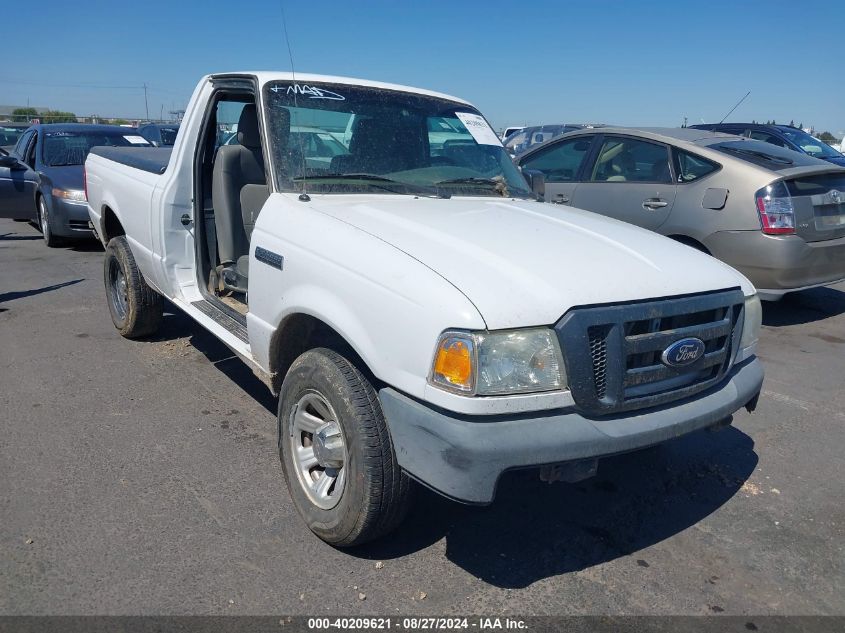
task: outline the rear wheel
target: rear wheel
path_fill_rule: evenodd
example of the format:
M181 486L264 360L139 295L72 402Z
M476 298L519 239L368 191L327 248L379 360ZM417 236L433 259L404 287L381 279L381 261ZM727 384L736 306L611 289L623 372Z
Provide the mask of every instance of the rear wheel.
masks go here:
M38 217L39 227L42 233L43 238L47 246L53 248L60 246L62 243L62 239L54 235L53 226L53 221L46 202L43 196L38 196Z
M378 538L395 528L405 516L410 500L410 480L397 463L390 437L376 393L368 379L345 357L329 349L317 348L304 353L292 365L282 386L279 404L279 451L287 485L297 509L310 529L319 537L330 544L343 547L356 545Z
M104 280L108 304L113 323L123 337L130 338L138 338L149 335L157 330L161 322L163 309L161 296L147 284L136 264L125 236L120 236L110 240L106 248L104 260Z

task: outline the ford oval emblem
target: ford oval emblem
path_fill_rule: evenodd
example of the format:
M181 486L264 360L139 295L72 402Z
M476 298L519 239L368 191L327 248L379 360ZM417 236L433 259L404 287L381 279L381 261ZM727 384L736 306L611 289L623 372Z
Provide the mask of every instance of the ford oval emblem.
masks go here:
M704 356L705 350L705 345L703 341L697 338L685 338L675 342L663 351L661 358L662 362L667 366L672 367L681 367L689 365L695 362Z

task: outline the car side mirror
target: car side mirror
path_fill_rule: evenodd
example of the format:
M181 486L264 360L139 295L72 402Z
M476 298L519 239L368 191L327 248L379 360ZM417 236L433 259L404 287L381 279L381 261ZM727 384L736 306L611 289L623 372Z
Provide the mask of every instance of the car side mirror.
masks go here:
M0 167L5 167L11 169L17 169L22 167L22 165L16 157L6 154L8 155L0 155Z
M545 178L544 173L538 170L527 169L523 169L522 172L532 192L534 193L538 200L543 200L545 193Z

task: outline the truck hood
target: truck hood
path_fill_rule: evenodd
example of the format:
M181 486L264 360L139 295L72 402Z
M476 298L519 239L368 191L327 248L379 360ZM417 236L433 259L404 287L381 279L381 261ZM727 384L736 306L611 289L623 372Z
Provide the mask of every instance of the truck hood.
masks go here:
M476 306L489 329L553 324L573 306L629 301L737 287L741 287L747 296L754 288L740 273L711 257L644 229L579 209L535 202L474 198L439 199L390 195L376 196L312 195L312 205L319 211L354 226L390 244L424 264L456 287Z

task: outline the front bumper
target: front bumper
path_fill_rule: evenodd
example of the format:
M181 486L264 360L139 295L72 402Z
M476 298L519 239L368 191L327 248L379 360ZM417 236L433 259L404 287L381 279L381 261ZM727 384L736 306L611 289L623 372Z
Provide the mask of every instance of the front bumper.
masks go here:
M647 447L720 422L751 401L759 394L763 380L763 368L755 356L734 366L720 384L691 398L655 408L596 418L583 417L575 408L539 413L510 416L466 416L432 408L389 387L380 390L379 395L399 465L413 477L445 496L468 503L485 504L493 501L499 476L506 470L607 456Z
M713 234L705 243L712 255L737 269L749 278L763 299L776 299L786 293L816 286L832 284L845 279L845 238L808 242L795 235L773 236L757 231L727 231Z
M51 195L50 207L49 211L52 213L53 227L53 232L57 237L84 238L93 237L94 233L89 226L89 219L87 202L78 202L65 200Z

